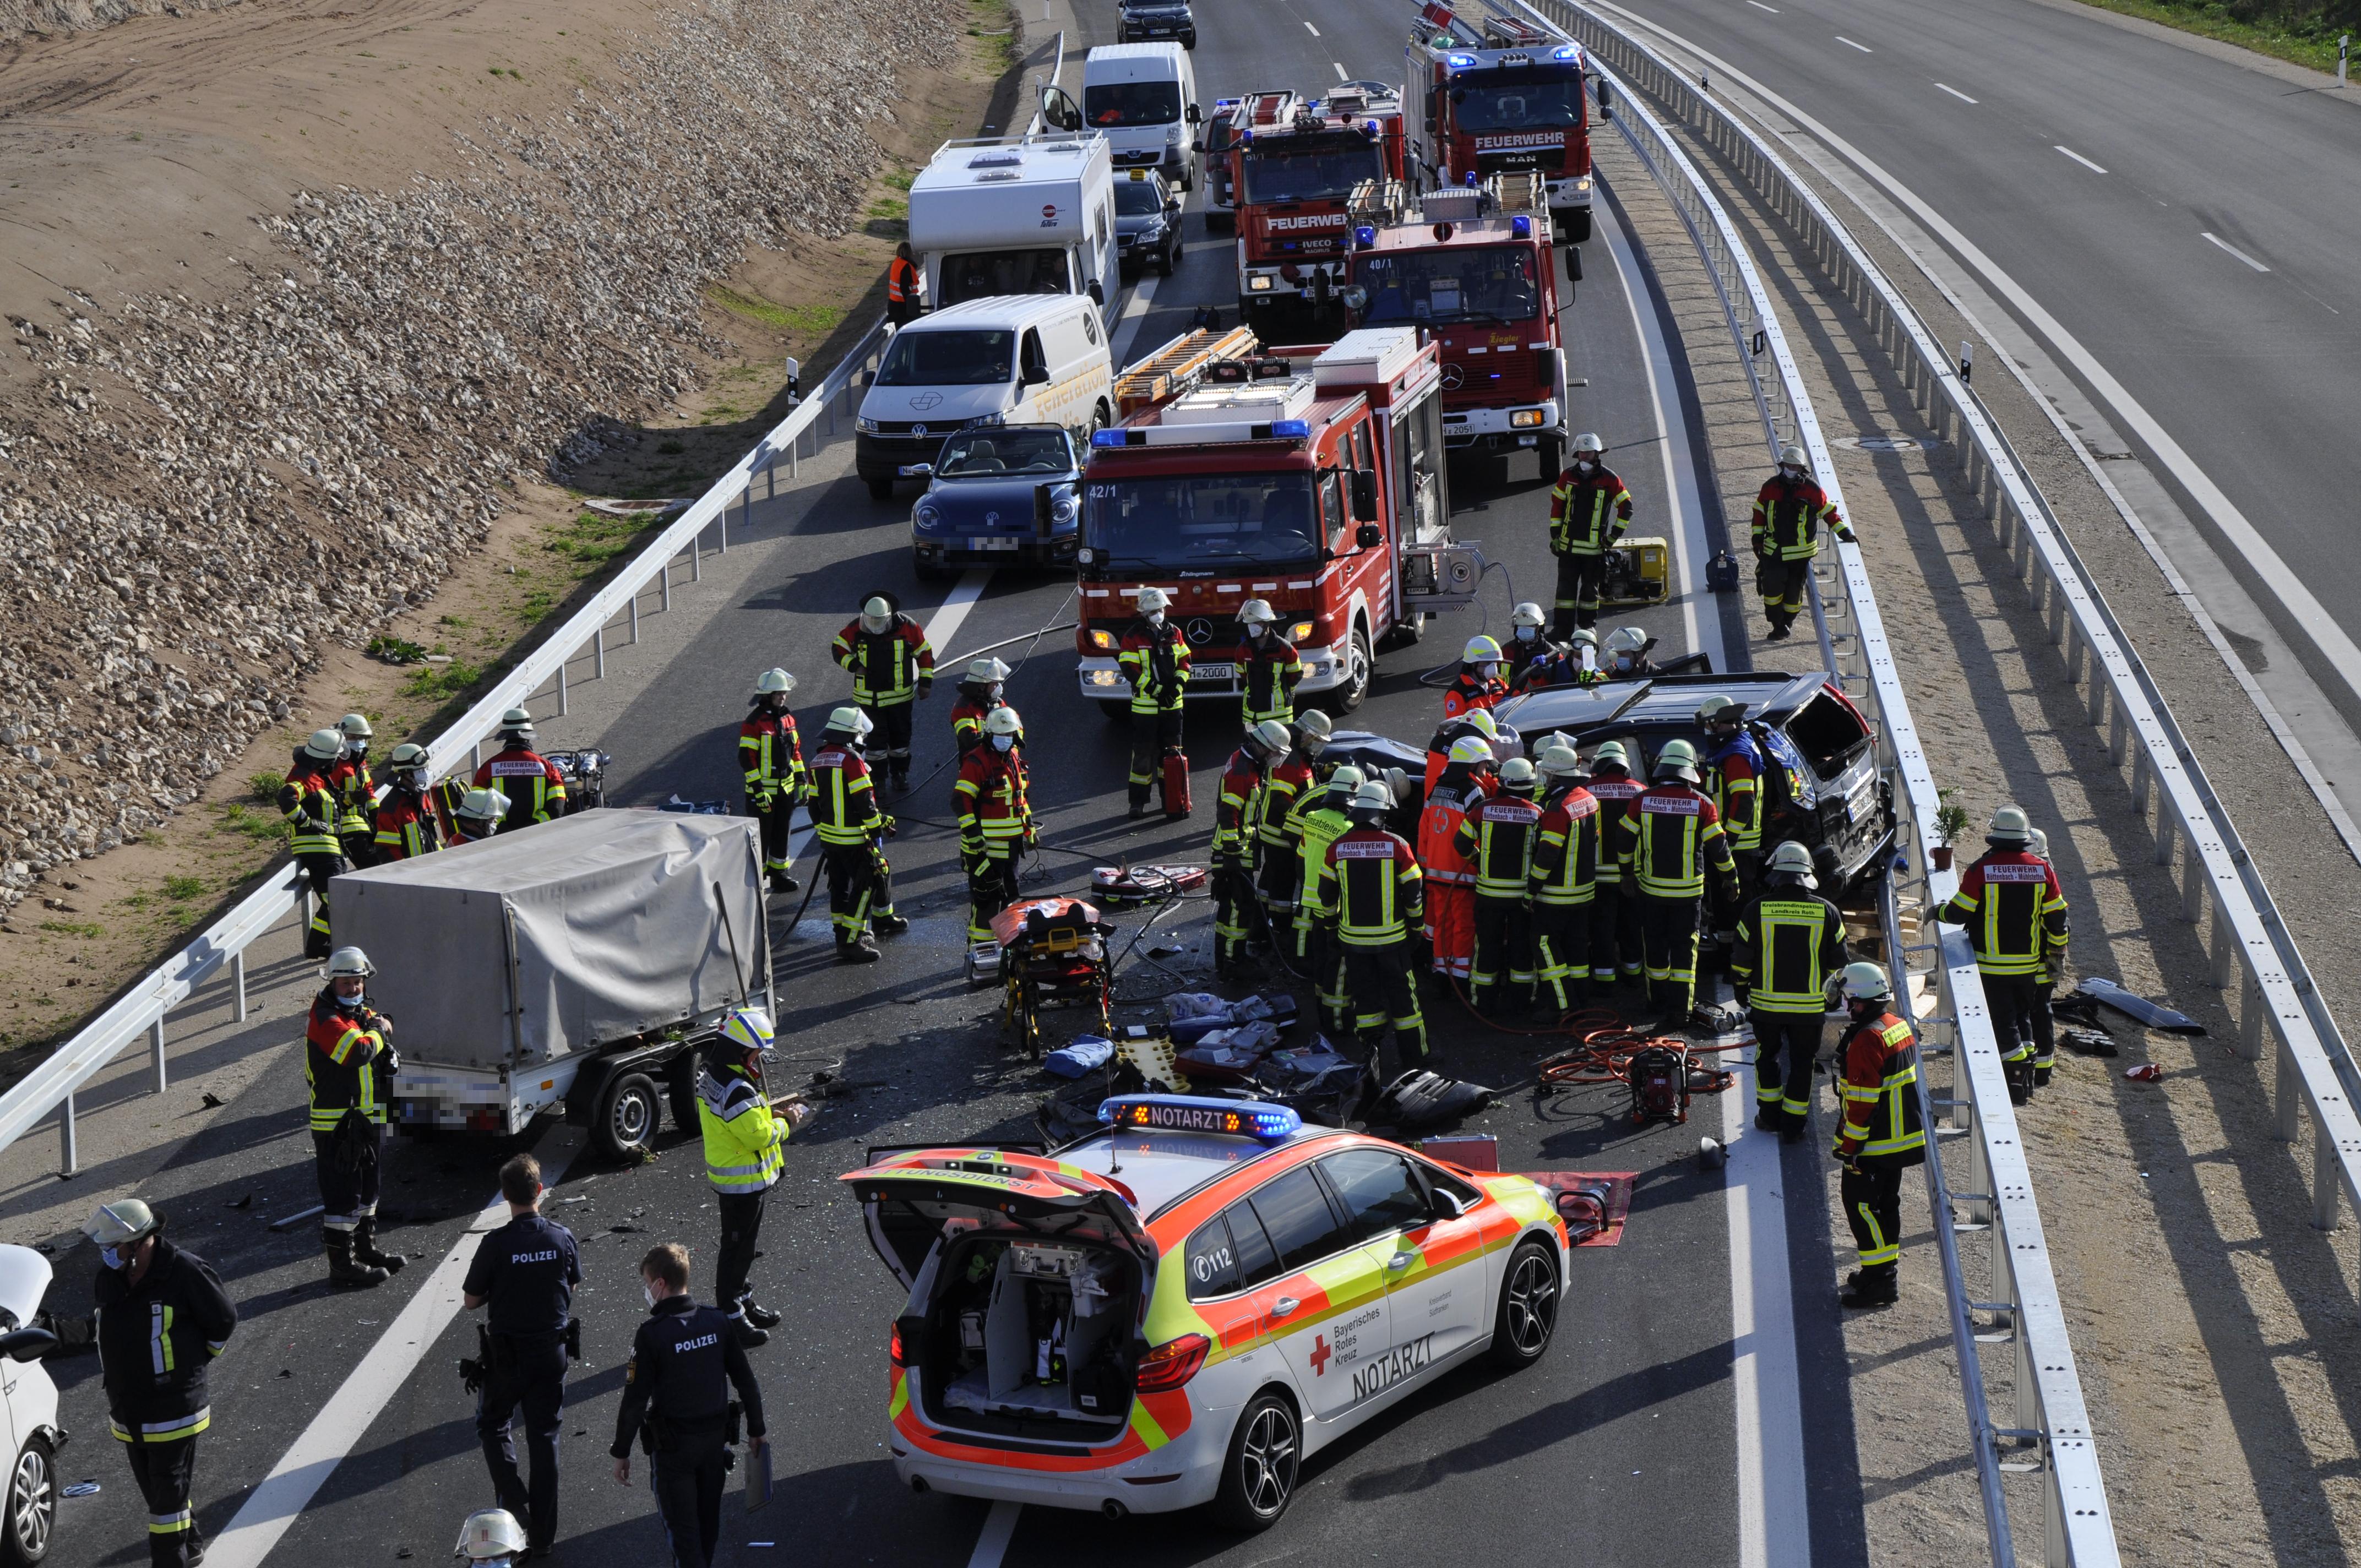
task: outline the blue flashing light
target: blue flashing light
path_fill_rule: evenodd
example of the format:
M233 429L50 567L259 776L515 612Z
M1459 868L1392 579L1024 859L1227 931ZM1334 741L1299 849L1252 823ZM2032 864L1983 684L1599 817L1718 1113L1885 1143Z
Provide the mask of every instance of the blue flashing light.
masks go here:
M1310 433L1308 422L1301 419L1287 419L1271 422L1270 429L1273 438L1307 438Z
M1354 232L1355 244L1361 248L1369 248L1374 247L1377 236L1375 226L1363 225L1356 227Z
M1104 427L1092 433L1092 444L1093 448L1112 448L1124 446L1126 443L1126 432L1120 427Z
M1301 1117L1286 1105L1181 1095L1132 1095L1111 1098L1102 1102L1097 1115L1102 1124L1137 1130L1237 1135L1269 1143L1284 1142L1302 1128Z
M1471 189L1476 188L1479 185L1479 178L1477 172L1471 170L1465 174L1464 181L1465 186Z
M1454 69L1473 69L1479 63L1473 54L1454 53L1446 56L1447 64Z
M1381 126L1378 121L1373 118L1364 121L1363 130L1367 138L1374 141L1381 137Z
M1569 44L1561 46L1553 50L1553 60L1568 60L1578 59L1580 55L1579 47Z
M1530 215L1520 214L1512 217L1512 232L1515 237L1522 239L1531 237L1532 230L1532 221Z

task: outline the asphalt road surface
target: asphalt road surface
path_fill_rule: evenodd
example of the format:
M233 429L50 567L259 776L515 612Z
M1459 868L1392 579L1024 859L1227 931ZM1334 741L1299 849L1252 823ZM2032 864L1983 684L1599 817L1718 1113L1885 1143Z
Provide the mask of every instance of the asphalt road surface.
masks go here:
M1273 1532L1244 1543L1193 1518L1127 1521L903 1492L884 1457L886 1328L902 1301L837 1181L869 1145L1025 1136L1049 1081L999 1047L994 998L961 981L965 899L950 829L947 689L920 709L913 793L896 801L896 901L914 925L870 968L833 963L824 912L774 906L781 1086L825 1068L851 1086L793 1146L770 1208L756 1289L787 1319L755 1359L770 1413L780 1499L762 1514L728 1510L736 1563L1043 1563L1115 1555L1132 1563L1360 1562L1450 1538L1458 1551L1522 1561L1541 1540L1591 1564L1864 1562L1842 1354L1831 1326L1832 1262L1821 1204L1782 1221L1780 1149L1755 1139L1728 1176L1698 1167L1697 1135L1730 1132L1736 1102L1703 1102L1689 1126L1632 1134L1605 1090L1543 1100L1520 1091L1470 1125L1500 1137L1504 1168L1636 1171L1636 1204L1620 1246L1578 1251L1554 1352L1526 1374L1460 1373L1372 1423L1307 1467L1296 1507ZM246 1321L221 1365L199 1478L200 1521L214 1536L238 1513L256 1529L216 1543L214 1564L443 1558L464 1514L489 1501L471 1412L453 1368L475 1345L470 1318L436 1307L435 1266L470 1254L502 1149L462 1139L396 1146L390 1169L390 1240L416 1261L380 1290L329 1293L310 1224L280 1235L252 1221L313 1201L294 1049L150 1188L183 1240L220 1266ZM1015 574L922 589L909 571L907 497L874 504L848 473L795 499L791 531L741 544L762 566L620 705L599 738L618 756L614 805L736 796L733 737L754 673L774 663L796 672L807 734L849 688L825 649L867 592L889 588L928 621L946 658L1072 619L1071 582ZM569 1383L559 1562L661 1561L664 1547L643 1477L617 1486L605 1456L640 1302L635 1261L656 1240L688 1241L705 1289L716 1222L694 1135L667 1128L654 1164L617 1170L583 1153L577 1129L545 1124L530 1141L559 1179L550 1211L582 1239L586 1360ZM1641 532L1668 532L1692 577L1720 528L1676 498L1716 491L1693 464L1685 372L1664 350L1655 300L1610 205L1566 322L1576 428L1603 432L1634 495ZM1205 858L1214 773L1236 739L1235 707L1190 710L1198 815L1177 828L1124 820L1125 737L1078 694L1070 632L1005 649L1030 738L1045 891L1080 888L1097 860ZM1386 654L1357 723L1422 741L1440 707L1418 678L1521 598L1548 598L1544 483L1526 456L1454 472L1455 526L1501 565L1481 610L1442 619L1421 646ZM1400 18L1317 0L1277 0L1248 27L1209 7L1196 60L1203 96L1400 72ZM66 1504L55 1562L136 1563L146 1552L139 1504L104 1429L93 1361L57 1362L72 1444L63 1469L104 1489ZM1180 331L1194 304L1235 301L1229 241L1206 238L1192 213L1188 260L1126 318L1135 352ZM1120 974L1127 1015L1208 978L1210 922L1201 903L1165 917L1141 947L1180 948ZM1438 1003L1428 1010L1452 1071L1499 1086L1530 1078L1531 1043L1480 1028ZM1675 647L1744 650L1735 602L1687 596L1634 620ZM61 1261L58 1305L86 1300L88 1257Z

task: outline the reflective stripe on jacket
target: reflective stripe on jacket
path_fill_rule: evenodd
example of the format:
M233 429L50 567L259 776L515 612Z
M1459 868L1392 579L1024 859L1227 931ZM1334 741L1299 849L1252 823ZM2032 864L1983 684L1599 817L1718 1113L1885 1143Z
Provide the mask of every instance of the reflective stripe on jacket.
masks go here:
M392 861L419 857L443 848L442 826L426 797L401 786L396 786L375 813L375 845L379 861Z
M479 765L473 781L477 788L497 788L508 801L509 809L500 820L500 832L506 833L563 817L567 795L563 778L551 762L527 747L511 745Z
M1735 876L1734 859L1712 802L1685 782L1670 781L1652 786L1634 798L1623 822L1618 858L1626 872L1635 875L1642 895L1670 898L1701 897L1708 868L1726 878Z
M294 828L291 849L294 854L343 854L337 826L342 811L333 772L306 770L291 773L279 793L277 803L281 813Z
M761 1192L775 1183L784 1168L784 1146L790 1131L786 1119L774 1113L761 1088L734 1069L717 1074L700 1063L697 1079L698 1113L708 1178L715 1189L727 1194Z
M1904 1166L1923 1163L1925 1138L1916 1093L1917 1060L1914 1038L1907 1025L1889 1013L1852 1025L1838 1045L1846 1115L1836 1146L1840 1156Z
M809 766L809 809L813 826L825 845L850 846L868 843L880 826L881 814L875 801L872 777L863 759L847 747L832 743L815 754Z
M2043 971L2048 958L2068 945L2067 905L2052 867L2028 851L1994 850L1973 862L1961 877L1959 890L1939 912L1938 919L1966 927L1982 973L1999 975L2034 975Z
M1824 524L1833 531L1845 528L1844 521L1818 485L1808 477L1791 480L1783 474L1774 474L1760 489L1752 510L1752 537L1756 545L1766 548L1771 555L1781 560L1810 559L1818 553L1817 530Z
M382 1058L387 1047L385 1021L366 1003L348 1011L337 1006L333 985L319 992L307 1017L305 1067L310 1093L310 1128L316 1133L333 1133L347 1110L357 1108L368 1121L382 1124L387 1121L387 1098Z
M1842 916L1833 905L1798 887L1765 892L1740 913L1727 966L1733 979L1750 986L1749 1008L1768 1013L1818 1016L1827 1010L1827 982L1850 961Z
M1596 896L1601 813L1598 800L1581 785L1568 785L1552 795L1544 805L1531 866L1531 891L1539 904L1555 906L1574 906L1591 904Z
M969 751L963 760L954 789L957 825L962 839L1001 843L1023 839L1032 826L1027 772L1020 756L1013 750L1004 754L987 744Z
M1304 673L1298 649L1283 638L1267 636L1256 643L1250 643L1239 667L1243 722L1249 727L1267 718L1291 724L1294 715L1293 694Z
M1229 758L1219 784L1213 849L1217 859L1228 855L1250 855L1254 833L1255 815L1262 795L1264 779L1260 764L1243 746Z
M237 1322L236 1311L214 1271L199 1258L159 1236L146 1273L133 1285L127 1270L101 1269L94 1294L96 1315L95 1341L112 1433L125 1442L160 1443L193 1437L209 1427L207 1370L230 1342Z
M853 675L856 703L875 707L910 703L921 687L932 685L936 655L923 630L908 617L896 612L884 633L867 632L857 617L839 632L831 647L834 660Z
M1620 477L1601 465L1587 477L1570 466L1561 473L1551 493L1549 521L1550 542L1553 554L1596 555L1613 546L1633 516L1630 493Z
M1132 687L1131 711L1137 714L1177 711L1182 707L1192 658L1186 638L1169 619L1161 629L1151 628L1144 619L1134 622L1122 638L1116 661Z
M1349 947L1382 946L1406 939L1423 918L1422 883L1417 861L1406 840L1380 828L1356 828L1338 838L1327 850L1321 874L1320 906L1336 914L1338 939Z
M1465 815L1455 835L1454 848L1473 868L1477 897L1521 901L1526 895L1533 850L1543 817L1539 807L1531 801L1504 794L1484 802Z
M790 805L800 802L807 782L797 728L792 714L759 707L741 722L738 744L740 762L747 795L757 798L772 793L785 793Z

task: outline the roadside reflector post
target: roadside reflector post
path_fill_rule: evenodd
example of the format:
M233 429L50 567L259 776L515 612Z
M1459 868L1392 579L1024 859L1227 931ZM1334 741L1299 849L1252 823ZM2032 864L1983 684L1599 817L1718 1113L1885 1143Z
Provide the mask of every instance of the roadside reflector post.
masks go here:
M2340 35L2338 49L2337 77L2340 90L2347 86L2351 35Z

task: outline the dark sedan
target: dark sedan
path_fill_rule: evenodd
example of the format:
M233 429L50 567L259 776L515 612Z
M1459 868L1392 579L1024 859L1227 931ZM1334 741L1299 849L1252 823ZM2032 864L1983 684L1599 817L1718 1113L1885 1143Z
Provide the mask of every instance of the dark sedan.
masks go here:
M979 565L1071 565L1078 539L1076 491L1082 467L1071 435L1060 425L977 423L947 438L935 462L903 468L904 477L929 478L929 487L912 510L912 535L916 575L929 581L950 569Z

